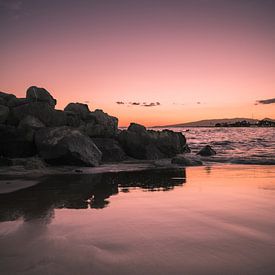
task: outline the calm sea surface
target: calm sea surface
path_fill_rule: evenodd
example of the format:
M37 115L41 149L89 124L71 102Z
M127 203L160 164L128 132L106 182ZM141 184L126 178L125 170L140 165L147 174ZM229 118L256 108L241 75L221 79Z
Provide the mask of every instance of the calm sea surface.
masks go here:
M0 194L0 274L161 274L275 274L275 165L213 165L202 167L192 167L184 169L169 169L97 174L81 174L44 176L38 179L38 184L13 192ZM232 137L238 135L237 130L231 137L207 129L209 136L219 136L214 142L231 142L235 149L238 141ZM262 136L256 134L252 148L261 144L271 144L266 141L267 134ZM0 175L1 183L24 180L19 177ZM195 150L199 137L192 139L194 128L187 135ZM243 136L243 140L253 140L252 133L250 137ZM217 149L220 150L225 146L217 144ZM29 181L25 176L24 181Z

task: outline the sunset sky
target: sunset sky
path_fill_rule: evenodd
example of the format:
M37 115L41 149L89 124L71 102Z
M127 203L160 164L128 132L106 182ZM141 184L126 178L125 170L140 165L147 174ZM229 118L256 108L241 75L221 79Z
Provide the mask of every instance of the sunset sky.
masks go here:
M275 0L157 0L57 0L53 1L31 0L0 0L0 91L13 93L24 98L26 89L32 85L46 88L57 100L57 108L62 109L70 102L87 102L91 110L98 108L118 117L122 127L133 121L149 126L171 124L211 118L240 117L256 118L275 117L275 38Z

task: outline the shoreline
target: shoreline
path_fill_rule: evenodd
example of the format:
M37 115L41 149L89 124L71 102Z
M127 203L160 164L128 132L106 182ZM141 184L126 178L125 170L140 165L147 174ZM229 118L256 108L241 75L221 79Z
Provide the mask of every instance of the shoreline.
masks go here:
M153 161L149 160L145 161L124 161L126 162L104 164L100 166L96 167L61 166L53 166L40 169L27 170L22 166L0 167L0 194L7 194L39 184L41 179L48 176L60 176L64 175L85 176L92 175L124 173L154 171L176 170L187 169L224 169L228 170L233 169L245 170L255 168L261 169L270 168L275 168L275 165L251 164L216 163L209 163L198 166L187 166L171 164L168 165L169 159L158 161Z

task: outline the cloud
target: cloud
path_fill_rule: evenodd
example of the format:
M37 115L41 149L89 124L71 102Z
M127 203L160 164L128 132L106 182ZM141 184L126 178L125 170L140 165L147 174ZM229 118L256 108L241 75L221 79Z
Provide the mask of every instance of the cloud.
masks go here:
M153 107L158 106L161 104L158 102L153 102L149 103L145 103L145 105L143 102L142 106L147 107Z
M259 100L255 103L264 104L271 104L275 103L275 98L270 98L272 99L261 100Z
M149 103L145 102L128 102L120 101L116 101L116 104L121 105L127 105L128 107L131 106L135 106L150 107L160 106L161 105L160 102L153 102Z

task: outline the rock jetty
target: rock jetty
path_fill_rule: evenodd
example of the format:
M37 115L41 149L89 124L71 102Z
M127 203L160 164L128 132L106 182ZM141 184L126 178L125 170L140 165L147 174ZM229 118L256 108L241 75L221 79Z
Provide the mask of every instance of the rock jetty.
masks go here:
M11 162L7 161L14 158L24 158L37 156L50 165L67 165L90 166L97 166L104 162L116 162L128 159L151 160L155 160L165 158L172 158L189 150L184 135L168 130L158 131L148 130L143 126L135 123L131 123L127 130L122 130L118 129L118 119L100 110L90 111L88 105L80 103L70 103L62 110L55 109L57 101L46 89L33 86L27 89L25 98L18 98L12 94L0 92L0 155L2 164Z

